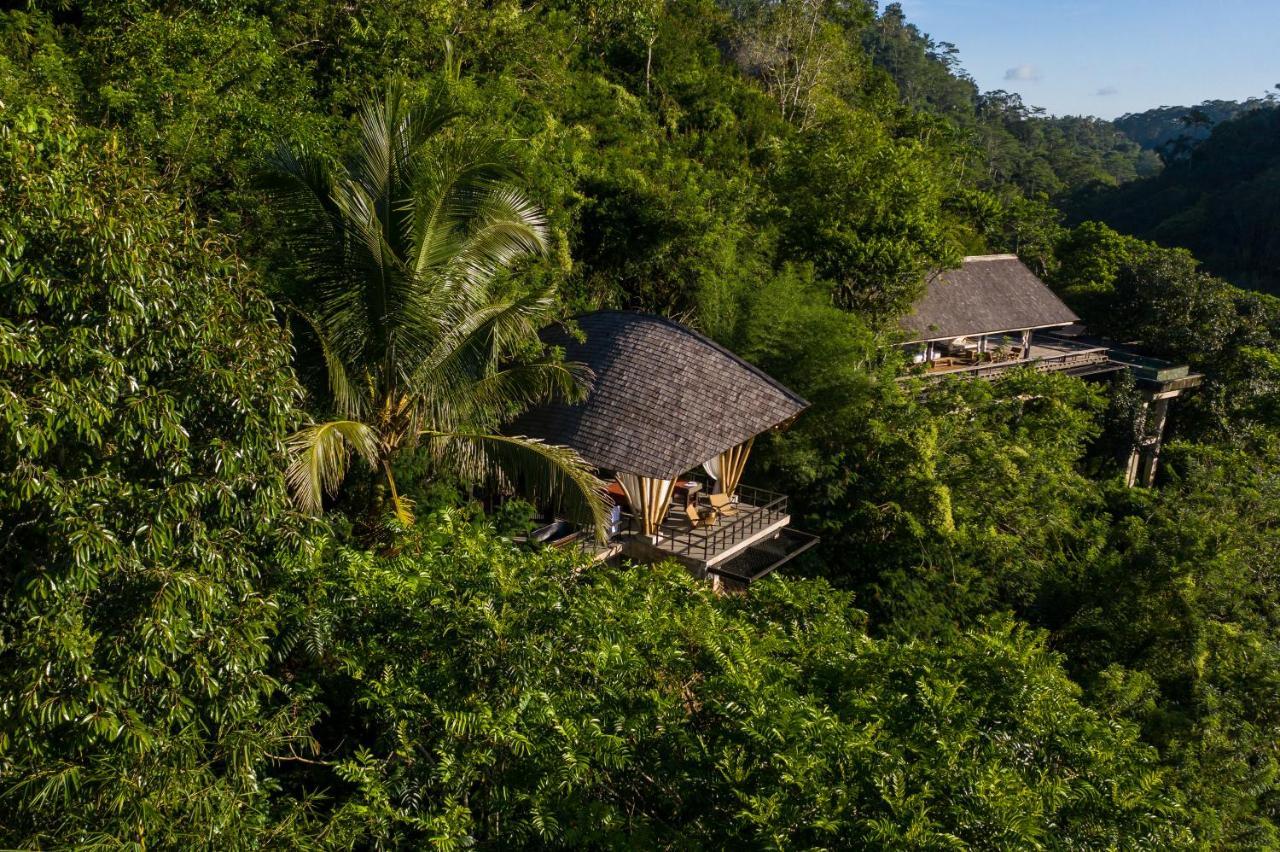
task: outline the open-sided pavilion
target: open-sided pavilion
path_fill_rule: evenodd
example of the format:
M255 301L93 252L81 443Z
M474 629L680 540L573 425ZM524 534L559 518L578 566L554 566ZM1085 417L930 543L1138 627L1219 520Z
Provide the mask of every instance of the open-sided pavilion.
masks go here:
M601 311L577 317L569 327L556 325L543 331L544 342L564 349L565 360L586 365L594 374L592 389L583 402L546 404L531 410L513 424L512 431L576 450L586 461L612 480L611 490L619 507L609 537L613 547L634 559L676 558L702 577L708 574L743 584L769 573L817 540L791 529L787 497L744 485L740 482L754 442L760 434L786 426L808 406L804 399L717 343L667 318L631 312Z

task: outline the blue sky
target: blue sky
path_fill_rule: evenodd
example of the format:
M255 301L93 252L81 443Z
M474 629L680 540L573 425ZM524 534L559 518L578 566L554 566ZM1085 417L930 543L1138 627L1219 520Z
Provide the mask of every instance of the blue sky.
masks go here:
M962 0L901 0L909 19L936 40L956 43L963 65L983 90L1002 89L1018 92L1028 104L1044 107L1054 114L1087 114L1109 118L1162 105L1190 105L1209 99L1240 99L1261 95L1280 82L1280 0Z

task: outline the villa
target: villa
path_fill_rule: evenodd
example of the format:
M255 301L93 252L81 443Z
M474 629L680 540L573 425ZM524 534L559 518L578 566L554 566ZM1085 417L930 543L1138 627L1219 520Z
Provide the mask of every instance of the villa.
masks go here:
M755 437L772 430L786 428L808 405L805 400L720 345L670 319L630 312L600 311L575 318L582 340L560 325L543 330L544 342L564 349L566 361L583 363L595 373L591 392L583 402L540 405L517 420L511 431L574 449L606 479L615 508L602 558L620 554L639 561L678 560L696 575L730 587L742 587L766 575L817 543L815 537L790 528L788 497L741 483Z
M960 268L936 273L928 279L926 292L901 323L907 338L903 343L914 361L930 377L957 373L985 379L996 378L1012 367L1029 367L1042 371L1062 371L1081 376L1115 371L1122 368L1111 365L1107 347L1075 341L1062 333L1081 320L1014 254L965 257Z
M1187 367L1136 354L1123 345L1086 335L1079 319L1015 254L964 257L961 268L939 272L929 278L925 293L901 323L907 339L902 344L920 374L929 379L961 376L995 381L1012 369L1025 368L1089 378L1104 378L1125 371L1132 375L1143 402L1134 431L1138 436L1124 461L1128 486L1154 484L1170 402L1186 390L1199 386L1204 378Z

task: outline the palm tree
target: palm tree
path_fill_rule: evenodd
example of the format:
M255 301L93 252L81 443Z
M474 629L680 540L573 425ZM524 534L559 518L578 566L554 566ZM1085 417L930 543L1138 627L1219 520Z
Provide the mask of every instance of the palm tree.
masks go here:
M521 484L535 498L554 499L573 515L603 528L603 485L573 450L495 432L501 423L533 404L551 398L581 398L590 376L584 367L547 357L536 337L555 305L553 290L510 294L501 274L519 259L545 250L546 226L542 211L511 185L512 170L503 146L445 130L457 115L440 95L411 104L399 86L390 86L383 98L366 101L359 110L360 142L355 154L336 171L306 147L285 146L271 160L267 188L286 225L286 240L298 263L294 308L313 331L326 368L335 418L303 429L290 438L289 486L305 510L319 512L324 493L336 493L354 453L384 475L395 513L405 523L412 522L411 505L398 493L391 463L399 452L420 445L465 478Z

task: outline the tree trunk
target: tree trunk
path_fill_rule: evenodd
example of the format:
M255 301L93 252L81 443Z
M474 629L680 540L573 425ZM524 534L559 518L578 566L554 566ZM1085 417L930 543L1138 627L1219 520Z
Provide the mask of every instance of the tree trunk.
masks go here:
M656 36L648 40L647 45L647 54L645 72L645 87L646 95L650 93L651 70L653 53L653 48L656 41Z

